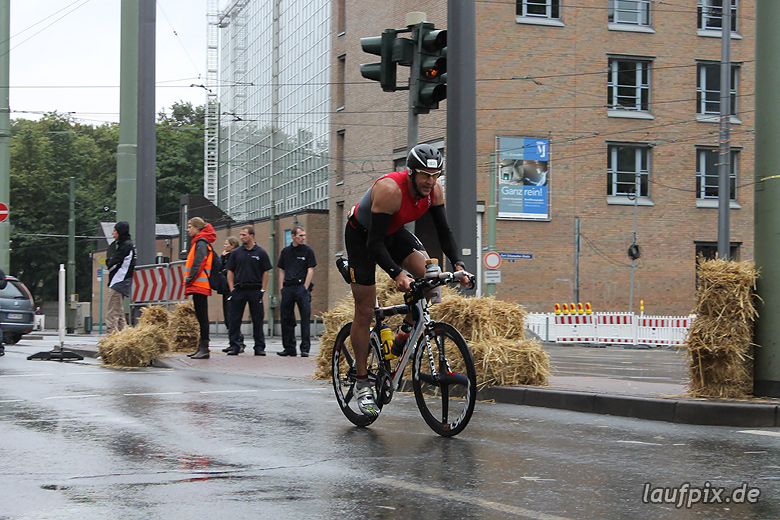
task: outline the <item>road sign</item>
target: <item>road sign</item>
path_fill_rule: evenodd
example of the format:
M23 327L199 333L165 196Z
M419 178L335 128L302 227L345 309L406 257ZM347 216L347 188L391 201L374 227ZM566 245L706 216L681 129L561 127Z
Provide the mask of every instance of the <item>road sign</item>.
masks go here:
M104 257L99 257L97 261L100 266L104 266L106 263L106 258Z
M501 266L502 259L498 252L487 252L484 257L484 265L489 269L497 269Z
M501 270L489 270L484 272L484 280L486 284L492 284L501 283Z
M0 222L6 221L9 215L9 209L7 204L0 202Z

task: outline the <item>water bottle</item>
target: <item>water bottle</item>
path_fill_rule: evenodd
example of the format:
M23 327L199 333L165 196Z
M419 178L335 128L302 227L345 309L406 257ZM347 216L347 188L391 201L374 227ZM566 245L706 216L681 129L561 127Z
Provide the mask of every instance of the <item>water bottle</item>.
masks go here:
M380 332L379 337L381 344L382 351L385 359L392 359L396 357L392 354L391 349L393 344L394 338L392 331L388 325L384 324L380 327Z
M426 262L425 278L437 278L441 272L437 259L427 259ZM437 286L429 291L428 297L430 304L442 302L441 287Z

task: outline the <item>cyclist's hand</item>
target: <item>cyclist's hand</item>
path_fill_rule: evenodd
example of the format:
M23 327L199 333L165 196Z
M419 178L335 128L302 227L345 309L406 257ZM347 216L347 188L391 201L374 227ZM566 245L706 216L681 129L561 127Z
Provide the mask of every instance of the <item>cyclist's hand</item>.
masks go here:
M395 287L397 291L402 292L408 292L410 289L410 285L414 278L409 277L406 272L401 272L395 279Z
M462 286L467 289L472 289L474 286L474 276L466 271L463 267L459 266L454 270L461 271L468 273L464 276L460 277L459 281Z

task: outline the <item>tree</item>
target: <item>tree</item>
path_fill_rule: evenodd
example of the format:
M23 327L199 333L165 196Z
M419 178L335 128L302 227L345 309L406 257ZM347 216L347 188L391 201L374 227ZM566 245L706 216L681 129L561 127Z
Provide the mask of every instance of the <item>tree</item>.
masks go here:
M66 115L51 112L37 121L19 119L11 121L11 184L10 197L13 229L11 239L10 274L16 276L30 289L37 301L58 299L58 265L67 263L70 176L76 178L76 235L88 237L102 236L101 221L114 219L113 214L104 213L103 207L114 208L116 199L116 159L119 126L114 123L92 126L79 123ZM188 193L203 193L203 148L205 107L193 107L189 102L172 105L170 117L163 112L158 115L157 130L157 194L158 222L178 223L179 198ZM76 238L76 291L85 302L91 294L92 264L90 257L97 244L96 238Z
M193 107L191 103L176 103L172 105L170 117L163 112L158 115L157 130L157 221L163 223L178 223L179 211L179 199L185 194L202 194L204 173L203 162L204 148L205 106Z

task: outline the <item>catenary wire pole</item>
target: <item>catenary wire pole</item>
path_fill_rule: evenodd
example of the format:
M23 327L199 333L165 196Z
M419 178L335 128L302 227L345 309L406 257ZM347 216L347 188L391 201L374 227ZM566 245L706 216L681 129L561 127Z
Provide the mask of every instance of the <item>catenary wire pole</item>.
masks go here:
M730 204L731 184L730 180L731 160L730 134L731 100L731 66L730 51L731 29L731 0L727 3L724 1L721 32L722 41L721 50L720 91L720 121L718 207L718 257L725 260L729 260L730 254Z

